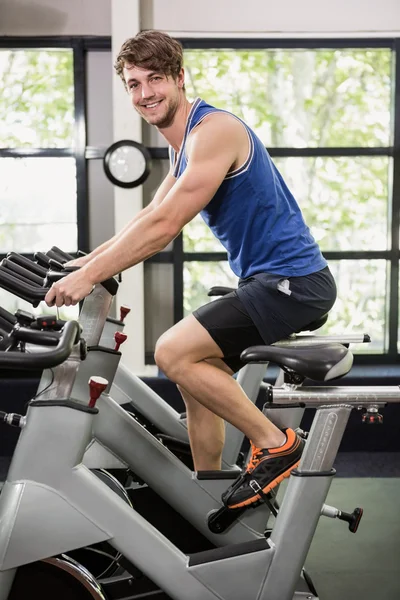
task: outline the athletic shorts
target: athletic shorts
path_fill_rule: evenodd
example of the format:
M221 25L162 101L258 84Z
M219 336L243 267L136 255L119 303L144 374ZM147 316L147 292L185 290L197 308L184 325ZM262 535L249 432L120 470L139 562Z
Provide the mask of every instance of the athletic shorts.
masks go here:
M320 271L303 277L284 277L263 273L239 282L238 289L210 302L194 311L193 315L208 332L223 353L224 361L235 374L244 364L240 359L241 353L248 347L258 345L268 345L301 331L306 331L308 326L328 313L336 299L336 286L328 267Z

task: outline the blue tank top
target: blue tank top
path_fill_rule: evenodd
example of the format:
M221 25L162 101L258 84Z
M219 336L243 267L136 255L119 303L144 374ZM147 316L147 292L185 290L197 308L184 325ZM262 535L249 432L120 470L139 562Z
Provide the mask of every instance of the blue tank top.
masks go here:
M215 236L226 249L231 270L240 278L244 279L259 273L279 274L287 277L307 275L325 268L327 263L303 218L300 208L271 159L260 139L243 121L232 115L240 121L246 129L249 140L249 153L245 162L237 169L228 173L214 196L200 214ZM189 133L210 113L227 112L216 108L197 98L192 105L188 118L182 144L178 156L170 146L170 159L174 169L173 174L178 179L183 173L187 165L186 143Z

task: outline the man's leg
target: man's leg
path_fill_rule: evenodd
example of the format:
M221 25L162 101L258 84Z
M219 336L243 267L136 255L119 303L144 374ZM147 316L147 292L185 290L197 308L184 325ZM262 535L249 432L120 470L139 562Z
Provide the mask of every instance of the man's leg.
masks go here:
M204 406L197 400L185 389L181 385L177 385L179 390L185 403L187 416L187 421L188 431L194 465L196 471L207 470L220 470L222 465L222 454L225 441L225 421L213 412ZM211 364L225 372L229 375L233 375L233 372L222 359L206 359L207 363Z
M258 448L263 448L280 446L285 440L284 434L264 416L262 412L251 402L235 379L225 372L205 360L212 358L223 358L222 352L206 330L191 314L161 336L157 343L155 351L155 360L160 369L173 381L187 391L190 395L207 408L242 431Z
M161 337L156 346L155 355L156 363L167 376L190 395L191 399L196 400L204 407L241 430L252 442L252 455L245 474L237 479L222 495L223 502L231 509L246 506L258 501L286 477L299 463L304 443L292 429L281 431L251 402L235 379L227 372L217 367L210 359L223 359L223 352L208 332L192 314L174 326ZM221 434L220 421L212 419L206 411L199 411L202 417L210 428L207 438L217 438ZM199 435L195 443L195 449L201 444ZM198 432L204 435L204 422ZM191 429L196 427L192 419ZM191 418L196 418L193 412Z

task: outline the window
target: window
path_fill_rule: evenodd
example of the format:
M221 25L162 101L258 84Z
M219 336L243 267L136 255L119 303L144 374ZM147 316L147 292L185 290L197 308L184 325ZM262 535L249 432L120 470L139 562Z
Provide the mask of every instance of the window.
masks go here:
M338 299L323 332L365 332L371 334L372 344L358 346L355 352L396 357L398 342L398 288L400 183L398 157L400 141L400 102L398 90L400 86L400 42L396 40L361 40L296 42L268 42L261 40L183 40L185 51L186 86L189 99L200 96L213 105L234 112L253 128L264 143L295 197L336 278L339 292ZM172 251L155 256L148 262L172 262L174 267L175 321L209 300L206 292L211 285L236 285L237 280L229 268L225 251L198 216L184 228L182 235L175 240ZM148 358L151 349L147 342Z
M85 184L82 178L82 149L85 143L85 128L79 131L80 119L83 113L81 88L83 83L75 66L83 59L82 48L78 43L67 41L64 48L62 42L9 39L2 38L0 50L0 108L2 116L0 128L0 258L4 257L10 251L31 255L37 251L44 251L56 243L67 252L76 252L78 248L87 249L86 225L81 208L87 200L81 195ZM0 303L6 308L13 311L20 306L32 310L30 306L1 290ZM78 188L82 192L78 200Z

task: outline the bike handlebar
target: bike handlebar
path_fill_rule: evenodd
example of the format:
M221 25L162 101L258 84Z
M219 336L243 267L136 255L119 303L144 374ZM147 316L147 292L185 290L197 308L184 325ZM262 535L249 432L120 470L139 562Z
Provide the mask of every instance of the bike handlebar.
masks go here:
M0 369L12 369L39 370L54 367L66 361L71 353L74 345L79 339L80 327L77 321L68 321L65 325L54 349L53 345L50 350L30 354L26 352L19 352L13 351L0 353ZM24 341L32 342L31 334L35 333L35 343L42 345L44 339L49 339L49 332L32 332L28 328L25 333L29 333L30 340L25 337ZM21 335L24 338L24 328L20 328ZM53 334L53 341L55 341L55 334Z
M13 252L7 255L7 262L4 266L0 264L0 286L14 294L36 306L42 301L50 288L53 282L66 276L71 272L81 267L68 266L64 268L62 264L58 262L57 266L64 270L52 270L52 265L56 266L57 261L41 253L37 253L34 255L44 257L48 262L48 267L46 268L25 257ZM110 278L100 283L111 295L115 296L118 290L119 284L113 277ZM28 276L19 268L17 273L10 269L10 262L32 271L37 276L43 278L43 287L40 286L38 280L34 281L34 278Z
M4 289L10 292L24 300L30 303L35 307L42 301L43 301L50 288L45 288L36 286L27 280L23 281L22 279L16 277L4 267L0 267L0 286Z

